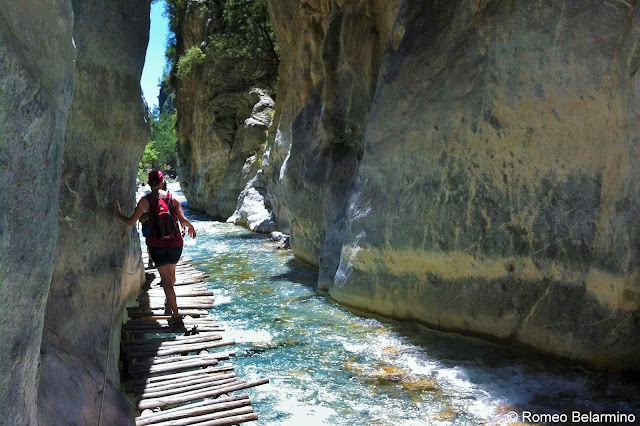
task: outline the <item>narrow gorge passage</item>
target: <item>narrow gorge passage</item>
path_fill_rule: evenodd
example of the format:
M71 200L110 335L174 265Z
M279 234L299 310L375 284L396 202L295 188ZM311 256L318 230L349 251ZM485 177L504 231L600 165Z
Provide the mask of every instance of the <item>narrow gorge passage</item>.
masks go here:
M236 372L248 380L269 376L270 383L250 392L255 410L260 416L260 425L407 425L452 424L459 425L504 424L510 411L540 413L570 413L574 410L584 413L633 413L640 419L640 391L638 385L624 376L602 375L520 350L450 333L440 333L415 324L390 321L362 315L339 306L317 287L317 272L296 260L289 251L280 250L266 237L229 224L218 222L186 208L185 212L199 231L197 242L187 241L184 251L198 269L209 274L208 286L215 294L214 318L225 324L227 337L236 340Z

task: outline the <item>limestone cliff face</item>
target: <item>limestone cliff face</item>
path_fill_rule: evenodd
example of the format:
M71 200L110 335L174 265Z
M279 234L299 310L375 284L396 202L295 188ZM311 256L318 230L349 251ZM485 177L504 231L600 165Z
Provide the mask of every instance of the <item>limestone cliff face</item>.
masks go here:
M45 308L52 271L58 228L58 189L66 121L73 88L73 74L72 13L70 1L27 0L20 2L1 0L0 5L0 190L0 344L0 409L3 424L36 424L37 371Z
M179 68L175 79L177 108L177 129L179 149L179 178L182 189L191 207L223 220L228 218L235 212L238 196L259 168L266 139L265 134L269 126L273 102L264 90L254 90L247 81L247 76L237 72L229 61L220 60L214 46L209 44L209 37L222 27L224 2L217 0L188 0L186 6L181 32L178 36L177 53L185 58Z
M130 213L135 203L133 191L138 161L149 136L139 84L148 39L149 21L149 2L73 0L74 24L73 34L77 50L73 97L67 123L60 189L60 226L52 281L46 308L38 399L39 417L44 425L52 419L65 424L97 424L103 396L104 368L108 369L101 424L126 424L132 422L130 407L119 393L119 374L118 367L120 326L126 303L136 294L144 275L140 257L139 241L135 230L122 224L113 214L112 199L118 196L125 212Z
M126 208L132 208L137 165L148 136L139 84L148 37L149 2L53 1L27 0L19 2L0 1L0 185L2 192L0 231L0 389L0 411L3 424L97 424L104 386L103 424L132 424L131 407L119 393L118 355L119 323L127 299L131 299L143 278L138 237L113 216L111 200L118 196ZM106 353L111 339L111 354ZM104 385L105 366L108 384Z
M271 13L281 53L280 81L276 116L280 119L267 164L272 168L270 189L279 227L291 231L291 246L295 254L309 263L320 266L320 281L330 280L337 265L345 216L347 194L362 154L362 141L367 113L374 95L381 66L382 55L388 44L399 1L363 1L335 1L271 1Z
M337 301L388 316L419 321L434 327L519 342L555 354L614 369L639 369L640 294L638 213L640 209L639 113L640 99L638 9L636 3L605 3L593 0L556 3L536 1L457 1L341 2L275 0L270 3L282 57L277 111L278 129L269 161L276 167L269 176L278 222L291 222L291 247L296 255L320 267L320 283Z

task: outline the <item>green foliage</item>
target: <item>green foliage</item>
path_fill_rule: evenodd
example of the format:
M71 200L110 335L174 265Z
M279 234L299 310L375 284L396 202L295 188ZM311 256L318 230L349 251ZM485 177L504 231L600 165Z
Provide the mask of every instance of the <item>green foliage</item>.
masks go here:
M212 52L218 62L223 62L229 65L235 78L245 86L259 85L266 88L272 88L276 80L279 60L275 38L268 12L268 0L227 0L217 2L223 9L221 15L210 17L216 21L215 32L209 37L208 52ZM166 0L166 15L169 21L170 36L165 56L171 65L170 87L175 87L175 77L181 78L189 75L195 65L200 64L204 61L205 53L197 47L193 47L181 53L181 34L186 12L187 0ZM198 8L201 17L211 14L209 5L203 1Z
M142 181L146 181L146 175L148 171L152 169L153 162L157 160L158 156L157 152L155 150L152 142L149 142L146 146L141 160L138 166L138 179Z
M187 50L187 51L184 55L180 57L177 63L177 69L176 74L179 79L182 79L188 76L193 70L195 66L203 64L206 56L198 46L194 46Z
M210 37L210 46L215 52L217 58L233 63L236 73L246 79L249 84L261 83L272 84L276 78L279 61L272 25L269 19L267 0L226 0L222 16L223 26Z
M141 161L138 168L138 176L140 180L146 180L146 174L149 170L156 169L161 170L170 176L175 177L177 172L177 137L175 129L176 116L176 112L164 112L160 114L159 110L156 106L151 115L151 139L147 145Z
M169 26L170 34L167 49L165 56L173 68L176 65L178 52L177 53L178 38L186 12L186 0L165 0L165 13L169 21Z

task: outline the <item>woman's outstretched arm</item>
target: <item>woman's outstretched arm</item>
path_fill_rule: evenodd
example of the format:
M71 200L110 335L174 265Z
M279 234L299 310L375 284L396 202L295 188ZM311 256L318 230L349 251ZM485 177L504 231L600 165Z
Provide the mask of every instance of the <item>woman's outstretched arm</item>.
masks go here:
M130 226L135 225L145 211L148 210L149 205L146 198L141 198L136 207L132 215L128 216L122 214L119 202L116 198L113 203L114 209L114 213L125 223Z
M179 201L175 199L172 199L174 208L177 214L178 219L183 228L187 228L188 233L192 238L196 238L196 232L193 226L185 216Z

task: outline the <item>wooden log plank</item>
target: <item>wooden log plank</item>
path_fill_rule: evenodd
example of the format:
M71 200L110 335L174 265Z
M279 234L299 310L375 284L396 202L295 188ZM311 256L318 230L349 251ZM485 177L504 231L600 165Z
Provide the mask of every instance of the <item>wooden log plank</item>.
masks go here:
M209 315L205 315L207 316L197 318L185 315L183 315L183 321L191 321L195 323L212 322L216 321ZM132 319L126 322L128 323L135 324L150 323L148 322L158 321L158 320L141 317L140 318ZM161 321L170 316L170 314L163 314L156 317L165 317L159 321Z
M220 380L224 380L232 378L238 378L234 372L228 373L222 372L220 373L211 373L202 377L192 378L188 377L174 380L170 382L160 382L145 388L143 393L161 391L171 389L178 387L182 387L205 383L215 382Z
M126 354L133 352L147 352L163 350L181 347L185 345L193 345L213 343L221 341L221 335L214 335L214 337L198 337L198 340L172 341L161 342L160 339L148 339L150 340L159 341L152 343L126 346L121 348L123 353Z
M204 281L200 283L196 283L189 285L181 286L180 291L187 291L190 289L207 289L207 285ZM164 292L162 287L155 287L153 288L143 289L142 292L155 292L162 293Z
M235 373L231 370L216 372L211 372L206 374L187 376L159 382L139 382L134 385L127 384L127 391L136 395L139 395L148 391L160 390L177 386L181 386L189 384L203 383L209 381L213 381L224 376L235 376ZM191 370L195 372L200 370Z
M162 338L157 338L138 340L123 342L121 345L125 351L131 348L140 348L149 347L162 348L171 347L176 345L180 345L187 342L188 344L222 340L222 335L220 334L187 336L174 336Z
M203 289L208 290L206 282L199 282L195 283L189 284L184 284L178 287L174 287L174 292L188 292L192 290L201 290ZM164 288L158 285L144 289L139 293L145 293L154 292L161 295L164 294Z
M197 297L211 299L215 299L213 291L199 288L189 289L184 289L179 287L174 289L176 297ZM151 293L139 294L135 299L166 299L165 293L163 289L158 289Z
M239 395L224 395L216 398L210 399L205 399L201 401L197 402L191 402L186 405L177 405L173 407L154 412L154 415L158 415L162 413L176 413L193 408L201 407L205 407L211 404L215 404L221 402L225 402L229 400L235 400L246 399L250 401L250 398L248 394L241 394Z
M148 358L156 356L166 356L191 352L226 346L235 345L235 341L231 340L229 341L213 341L190 344L177 345L169 347L155 349L153 348L130 350L127 354L127 358Z
M180 260L176 265L176 269L184 268L188 268L192 269L197 270L194 266L190 261L186 261ZM146 267L145 270L146 272L159 274L158 273L158 269L155 267L150 268ZM145 266L147 266L149 261L145 261Z
M251 406L243 406L207 414L195 416L190 418L186 418L158 423L155 424L158 426L179 426L190 425L199 422L210 421L235 417L236 418L243 415L252 414L253 410Z
M164 375L158 375L150 377L146 379L149 383L153 383L162 382L171 379L192 375L195 373L205 373L217 372L222 371L233 370L233 365L229 364L223 364L225 365L207 367L207 368L194 371L188 371L180 373L176 373Z
M163 314L161 315L154 315L139 317L131 320L134 321L144 321L151 322L161 320L169 320L172 316L168 314ZM185 317L188 321L192 319L204 323L210 323L208 322L214 323L214 321L211 317L207 316L201 317L194 317L190 315L186 315L181 310L179 314L183 315L183 322Z
M193 274L185 274L181 275L177 275L175 281L186 281L191 280L196 281L190 285L206 285L205 279L209 277L203 275ZM158 289L163 287L160 286L160 279L159 275L154 277L148 277L150 278L147 282L147 287L150 287L152 282L154 288Z
M158 325L165 325L167 320L166 318L170 315L162 315L163 319L147 318L139 318L134 320L130 320L125 323L132 326L139 325L146 325L155 323ZM215 321L212 317L208 316L200 318L195 318L188 316L183 316L183 322L188 323L200 324L199 323L206 324L215 323Z
M147 416L140 416L135 419L136 426L146 426L166 421L175 420L185 418L192 418L195 416L233 409L251 405L251 401L249 400L249 396L245 394L226 398L220 398L216 400L209 400L180 407L179 409L165 410L158 413L154 413Z
M214 303L199 303L191 302L187 300L178 300L178 309L210 309L214 307ZM156 302L154 301L150 303L140 303L140 307L148 309L155 310L165 309L164 302Z
M237 425L241 423L258 420L258 415L254 413L243 415L228 417L221 419L195 423L190 423L191 426L230 426Z
M173 284L174 288L183 286L184 285L188 285L201 284L205 282L204 279L200 278L195 279L193 278L188 278L182 279L176 278L176 280ZM160 278L147 283L147 287L152 290L161 289L162 287L160 284Z
M188 331L192 331L195 329L199 334L208 333L216 333L225 331L225 328L207 326L197 325L182 327L178 326L166 327L162 327L143 329L143 328L130 331L137 335L152 334L177 334L184 333Z
M134 318L139 318L156 315L160 315L164 314L165 310L164 309L146 310L136 307L135 309L127 308L129 317ZM180 314L184 315L188 315L194 317L206 316L208 314L208 310L204 309L180 309Z
M184 274L176 274L174 284L177 282L183 282L192 281L191 285L207 285L205 280L209 277L201 274ZM151 277L146 281L146 287L152 287L156 289L162 288L160 284L161 280L159 276Z
M169 326L168 319L156 319L152 318L148 320L142 318L132 319L123 324L123 330L132 330L150 328L164 327ZM198 325L206 326L210 327L219 325L211 317L195 318L186 316L182 318L185 326Z
M187 281L192 280L200 282L204 281L208 277L204 274L198 273L197 272L177 271L175 277L175 281ZM161 279L160 275L155 275L153 278L149 275L150 280L148 282L155 284L160 283Z
M206 286L194 286L193 288L189 287L181 287L174 290L177 297L185 297L208 296L213 296L214 292L211 290L207 290ZM165 292L161 289L154 289L146 292L148 297L165 297Z
M177 298L194 297L211 299L213 300L214 292L210 290L202 289L188 289L186 290L179 287L173 290ZM154 299L159 298L166 299L165 295L164 290L155 290L139 295L136 299Z
M218 365L218 358L209 358L207 359L196 360L185 362L176 362L167 364L155 365L141 365L133 364L129 366L129 373L134 376L143 374L148 375L184 370L200 368L201 367Z
M164 406L188 402L210 397L214 397L238 390L246 389L268 383L269 379L263 379L261 380L225 387L218 389L205 391L162 398L143 400L138 404L138 408L141 410L148 408L164 407Z
M151 363L152 365L156 365L190 361L194 360L214 358L221 359L227 359L231 356L235 355L235 351L224 351L222 352L212 353L208 353L208 352L204 355L173 356L160 358L156 358L150 361L138 361L137 364Z
M138 319L129 321L123 325L123 330L134 330L151 328L166 327L170 326L168 320L160 319L154 319L148 320ZM183 324L187 327L195 325L210 327L217 327L218 325L212 318L189 318L185 317L183 320Z
M206 289L206 283L202 282L197 282L193 283L179 284L173 287L174 291L181 292L187 292L193 289L203 288L203 284ZM156 292L159 294L164 294L164 288L159 285L155 285L143 290L141 293L144 293L146 289L146 291Z
M178 305L182 303L214 303L214 298L203 296L181 295L180 296L176 296ZM165 296L152 296L142 295L137 297L137 301L143 302L160 303L165 303Z
M224 329L213 324L208 324L204 323L198 324L194 324L184 323L184 325L179 325L165 326L157 325L152 323L148 326L139 326L126 328L127 331L138 334L164 334L162 333L175 334L183 333L186 331L191 331L195 329L195 331L212 333L225 331Z
M185 272L183 273L177 272L175 276L175 282L184 281L188 281L203 282L207 278L204 274L190 273ZM155 275L149 282L153 284L158 284L161 282L161 278L159 275Z
M193 259L185 257L181 257L177 263L178 264L187 263L191 263ZM143 251L142 254L142 260L148 260L149 258L149 257L146 251Z
M192 385L176 386L161 390L148 390L140 396L141 400L165 397L167 396L179 394L186 395L194 392L234 385L246 382L235 377L214 381L191 384Z
M228 371L233 371L233 367L230 363L225 365L215 366L211 366L200 369L186 371L178 373L162 374L136 379L131 379L126 382L125 387L128 392L133 392L137 389L143 388L140 392L149 386L152 386L171 383L172 381L202 377L219 374Z

